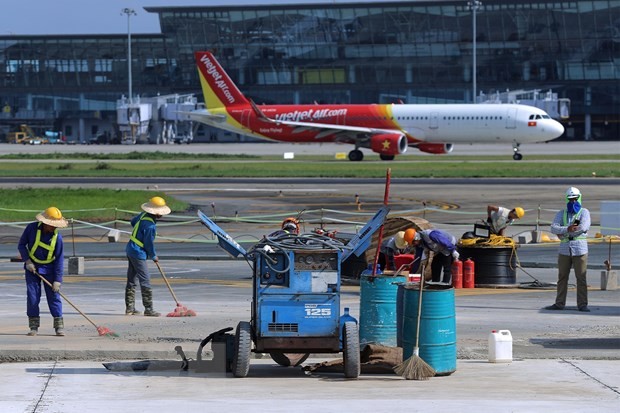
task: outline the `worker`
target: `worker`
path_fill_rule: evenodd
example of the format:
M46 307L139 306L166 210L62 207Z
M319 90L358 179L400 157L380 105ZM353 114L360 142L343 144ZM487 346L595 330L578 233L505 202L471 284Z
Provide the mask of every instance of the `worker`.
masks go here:
M396 271L394 260L394 256L402 254L408 254L411 250L411 245L405 240L406 231L398 231L396 234L383 240L380 247L378 262L380 268L378 269ZM408 229L410 238L413 239L415 235L415 229Z
M432 282L446 284L450 285L452 281L451 267L454 260L459 259L459 254L456 248L456 241L455 237L445 231L433 229L417 231L412 245L423 247L423 252L421 258L422 261L428 261L432 250L433 256L431 266ZM440 276L443 268L443 278Z
M549 229L560 238L558 261L558 277L556 297L555 303L544 308L551 310L561 310L565 308L570 269L573 268L577 282L577 307L579 311L590 312L588 305L587 278L587 265L588 251L587 234L591 223L589 210L581 206L582 196L578 188L571 187L565 192L566 208L558 211Z
M275 231L268 235L272 238L290 234L295 235L299 235L300 231L299 219L292 217L288 217L282 221L280 230Z
M135 308L135 289L138 283L140 284L142 300L145 309L144 316L157 317L161 314L153 309L153 294L150 282L150 276L146 260L151 259L157 264L158 258L155 249L154 242L156 235L156 221L165 215L169 215L171 211L163 198L157 196L152 198L141 206L143 212L134 217L131 222L133 229L129 240L126 246L126 253L128 261L127 280L125 292L126 315L141 315Z
M50 283L43 283L49 309L53 319L53 327L57 336L64 336L64 324L61 298L59 293L63 278L64 250L62 237L57 228L64 228L68 225L61 212L58 208L51 206L35 216L37 221L27 225L19 241L18 249L24 264L27 293L27 314L29 322L29 329L28 336L36 336L40 325L40 316L39 305L41 297L41 285L42 281L39 275Z
M516 207L510 210L508 208L492 205L487 205L487 222L489 225L491 234L503 236L506 228L510 225L512 225L515 220L520 219L524 216L525 212L522 207Z

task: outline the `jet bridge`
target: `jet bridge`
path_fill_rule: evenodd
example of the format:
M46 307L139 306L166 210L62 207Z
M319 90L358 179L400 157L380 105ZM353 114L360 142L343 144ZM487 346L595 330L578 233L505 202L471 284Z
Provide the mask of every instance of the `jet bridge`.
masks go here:
M566 98L558 98L558 94L551 91L542 92L536 88L535 90L518 90L492 93L488 94L481 93L476 99L476 103L508 103L528 105L544 110L552 118L558 120L564 120L569 118L570 114L570 99Z

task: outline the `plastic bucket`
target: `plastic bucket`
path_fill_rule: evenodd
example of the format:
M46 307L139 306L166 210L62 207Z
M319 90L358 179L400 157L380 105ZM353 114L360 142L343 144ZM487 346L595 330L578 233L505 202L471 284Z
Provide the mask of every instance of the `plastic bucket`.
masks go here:
M395 271L399 270L403 265L407 266L402 270L406 271L410 271L411 269L411 265L416 255L412 254L401 254L399 255L395 255L394 257L394 261Z
M422 306L419 337L419 357L435 369L437 375L448 375L456 371L457 356L456 337L455 300L454 287L445 289L431 289L425 288L422 294ZM404 288L403 307L403 361L412 356L416 342L418 310L419 287L414 285Z
M370 275L362 275L360 282L360 297L359 328L360 346L363 347L367 344L373 343L388 346L396 346L397 340L397 319L396 308L398 284L406 281L405 277L384 276L380 275L373 277Z
M516 255L511 247L459 247L458 250L460 255L463 259L470 258L474 261L475 267L475 287L479 288L490 287L514 287L518 285L516 279Z

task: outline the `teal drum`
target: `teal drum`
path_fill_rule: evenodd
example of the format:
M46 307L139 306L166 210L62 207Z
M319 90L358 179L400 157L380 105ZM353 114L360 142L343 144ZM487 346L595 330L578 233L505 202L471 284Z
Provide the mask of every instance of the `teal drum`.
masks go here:
M367 344L377 344L395 347L397 343L397 296L398 284L404 283L406 278L401 276L367 275L363 274L360 279L360 302L359 325L360 346L363 347Z
M419 357L434 368L438 376L452 374L456 369L457 358L456 337L455 301L454 288L430 287L424 289L422 296L422 307L419 334ZM403 306L403 361L412 356L416 343L418 311L419 286L413 286L404 289Z

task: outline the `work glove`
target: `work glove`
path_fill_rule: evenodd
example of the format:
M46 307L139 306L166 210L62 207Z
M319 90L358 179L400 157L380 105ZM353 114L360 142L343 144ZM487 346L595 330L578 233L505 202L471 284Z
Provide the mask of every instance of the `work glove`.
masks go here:
M153 258L153 262L156 263L158 263L159 260L157 256L154 256Z
M25 268L29 271L33 273L36 272L36 268L34 264L31 260L27 260L25 263Z
M460 255L457 250L455 250L452 252L452 256L454 260L458 260Z
M61 283L56 281L57 282L53 282L52 289L54 292L58 292L60 291Z

